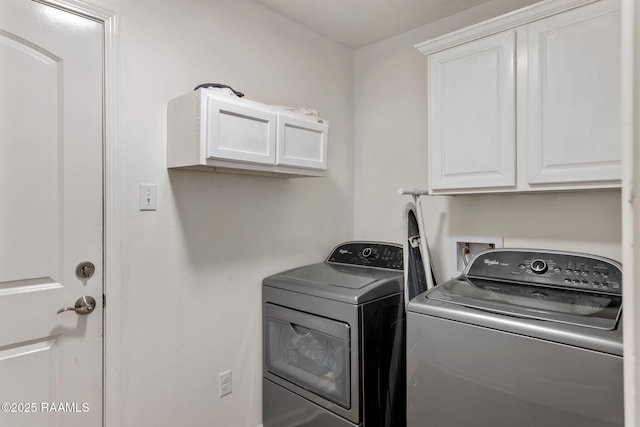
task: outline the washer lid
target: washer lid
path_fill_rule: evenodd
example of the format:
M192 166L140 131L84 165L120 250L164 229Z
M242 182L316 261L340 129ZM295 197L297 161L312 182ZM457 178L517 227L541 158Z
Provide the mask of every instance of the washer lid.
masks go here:
M435 288L426 295L427 299L451 303L482 310L519 317L551 321L606 330L615 330L621 312L622 300L621 295L597 293L517 283L462 278L457 280L453 280Z
M545 251L530 249L495 249L480 253L473 258L460 278L447 283L427 295L427 299L442 301L514 316L545 320L606 330L615 330L621 312L622 300L622 271L619 264L612 260L593 255L561 251Z

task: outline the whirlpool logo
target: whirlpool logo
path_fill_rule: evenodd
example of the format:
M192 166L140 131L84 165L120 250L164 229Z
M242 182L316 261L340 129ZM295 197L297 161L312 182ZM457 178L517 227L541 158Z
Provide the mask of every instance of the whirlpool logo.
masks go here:
M499 261L495 260L484 259L484 263L491 266L492 265L499 265L500 263Z

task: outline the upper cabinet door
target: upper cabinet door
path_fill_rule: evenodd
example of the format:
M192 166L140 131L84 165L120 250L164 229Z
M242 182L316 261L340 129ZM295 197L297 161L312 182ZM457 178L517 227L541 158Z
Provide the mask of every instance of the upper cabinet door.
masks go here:
M203 101L206 107L206 114L204 118L206 129L201 133L207 137L207 159L220 159L274 165L276 158L276 136L277 116L275 112L263 109L256 103L248 104L248 101L237 103L220 99L220 97L204 96Z
M516 185L515 163L516 148L515 114L515 30L476 40L429 56L429 95L430 187L435 190L478 188L512 187Z
M602 1L535 22L528 25L528 58L529 80L528 103L528 184L542 184L610 181L621 180L621 110L620 69L621 53L619 6L613 1Z
M328 124L326 121L320 122L313 119L308 119L304 116L297 114L290 114L286 112L278 113L277 160L278 165L299 167L323 170L327 169L327 158Z

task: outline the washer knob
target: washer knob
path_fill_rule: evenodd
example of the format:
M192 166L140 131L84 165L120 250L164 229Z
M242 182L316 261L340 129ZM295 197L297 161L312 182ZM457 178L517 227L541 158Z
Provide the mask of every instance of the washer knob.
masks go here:
M363 249L362 253L363 257L368 258L372 255L372 249L368 247L367 247Z
M543 260L539 259L535 259L537 260L532 261L531 266L532 271L537 274L542 274L546 272L548 268L547 263Z

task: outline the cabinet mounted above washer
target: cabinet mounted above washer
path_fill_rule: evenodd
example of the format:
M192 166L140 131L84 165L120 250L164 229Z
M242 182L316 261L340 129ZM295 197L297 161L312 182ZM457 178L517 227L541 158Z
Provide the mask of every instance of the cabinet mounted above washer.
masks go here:
M416 46L428 59L428 105L429 189L433 194L458 194L619 188L621 184L621 91L619 81L621 71L620 0L546 0L516 11L428 41Z
M171 100L168 106L168 131L167 160L168 168L287 177L325 176L327 167L328 122L280 108L216 92L210 89L199 89L193 92Z

